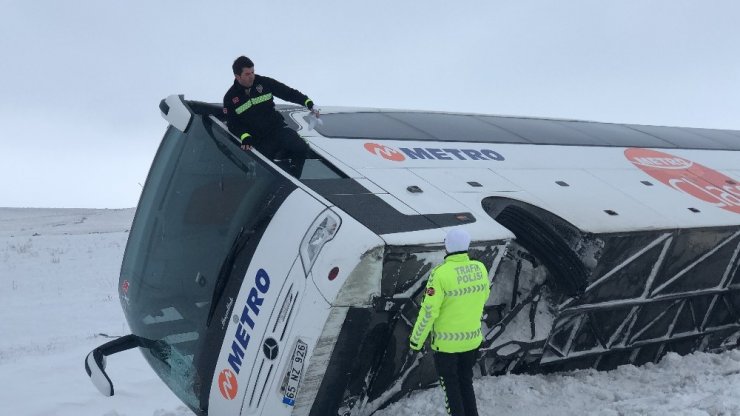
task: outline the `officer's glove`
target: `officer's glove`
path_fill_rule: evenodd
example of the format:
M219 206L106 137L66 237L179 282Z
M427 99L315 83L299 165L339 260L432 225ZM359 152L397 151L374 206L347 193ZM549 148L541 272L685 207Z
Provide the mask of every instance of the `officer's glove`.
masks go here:
M323 125L323 121L320 117L320 112L318 108L313 106L312 107L312 108L309 115L307 119L309 126L309 130L313 130L317 126L321 126Z
M411 342L409 343L410 351L411 352L415 354L424 354L427 352L426 343L423 343L419 345L415 345L415 344Z
M410 348L402 365L402 370L408 369L416 365L422 356L426 354L426 349L424 345L418 346L414 346L416 345L409 343Z

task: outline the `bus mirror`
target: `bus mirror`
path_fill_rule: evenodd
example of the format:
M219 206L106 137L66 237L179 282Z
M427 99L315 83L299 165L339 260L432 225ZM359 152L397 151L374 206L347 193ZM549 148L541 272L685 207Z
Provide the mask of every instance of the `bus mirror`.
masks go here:
M182 132L186 132L190 125L192 118L192 112L184 100L184 96L180 95L171 95L161 101L159 107L163 118L172 126Z
M96 348L88 354L85 360L85 369L92 382L95 386L104 396L109 397L114 395L113 383L105 371L107 356L142 345L142 341L133 334L130 334L111 341Z
M100 352L98 348L89 353L85 360L85 368L88 375L95 386L104 396L109 397L113 395L114 391L112 382L105 371L106 361L105 357Z

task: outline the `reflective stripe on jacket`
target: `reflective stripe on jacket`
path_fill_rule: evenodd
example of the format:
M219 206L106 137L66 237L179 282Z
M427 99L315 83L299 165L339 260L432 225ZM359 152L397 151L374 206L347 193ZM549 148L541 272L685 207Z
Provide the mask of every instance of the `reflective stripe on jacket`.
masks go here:
M313 103L305 94L267 76L256 75L251 88L245 88L235 80L225 95L223 101L223 110L226 115L227 125L230 131L245 144L253 143L254 139L269 137L273 131L286 125L282 116L275 108L274 98L276 97L291 103L312 107Z
M453 253L446 256L445 261L433 270L427 283L425 296L421 305L418 317L411 333L410 340L412 349L420 349L430 332L432 336L432 350L450 353L471 351L482 343L481 320L484 305L490 294L490 287L487 270L481 262L469 259L468 253Z

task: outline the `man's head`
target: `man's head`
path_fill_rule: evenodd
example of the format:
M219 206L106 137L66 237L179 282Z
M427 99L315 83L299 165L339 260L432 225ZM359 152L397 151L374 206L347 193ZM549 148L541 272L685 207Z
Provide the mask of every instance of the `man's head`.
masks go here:
M445 246L447 253L465 252L469 250L468 249L470 244L471 238L468 232L463 229L459 228L454 228L448 232L445 238Z
M246 88L251 87L254 81L254 65L253 61L249 58L245 56L241 56L236 59L232 65L232 68L235 78L239 84Z

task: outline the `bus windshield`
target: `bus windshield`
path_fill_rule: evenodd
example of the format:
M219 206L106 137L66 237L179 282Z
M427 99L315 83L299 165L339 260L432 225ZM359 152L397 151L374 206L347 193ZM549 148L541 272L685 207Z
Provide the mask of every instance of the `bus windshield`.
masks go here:
M196 114L186 134L170 126L153 161L137 210L123 260L119 288L123 307L132 332L143 340L145 357L165 383L193 410L206 409L217 354L207 350L220 347L227 323L222 307L216 317L212 316L217 304L229 308L224 293L226 287L239 287L260 235L280 201L281 189L292 186L288 181L247 152L241 151L223 128L211 119Z

